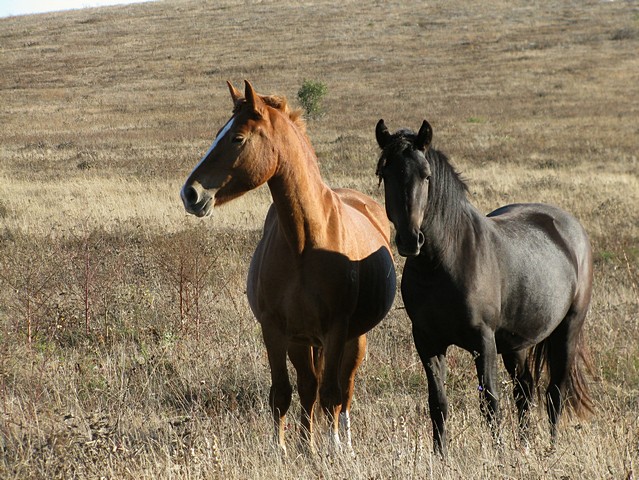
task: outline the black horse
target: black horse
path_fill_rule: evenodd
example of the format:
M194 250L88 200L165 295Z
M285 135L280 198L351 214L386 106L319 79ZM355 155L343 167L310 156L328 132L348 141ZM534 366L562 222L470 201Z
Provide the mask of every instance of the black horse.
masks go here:
M446 456L446 422L448 406L445 389L447 347L456 345L474 354L478 378L481 408L498 441L499 414L497 380L497 354L501 354L504 364L514 383L514 397L517 406L521 441L527 442L528 413L533 395L545 367L549 373L549 383L545 394L552 441L556 440L557 422L566 404L579 416L592 412L593 404L579 363L589 366L582 341L582 329L591 298L593 269L591 248L585 230L573 216L554 206L543 204L516 204L504 206L484 216L467 199L467 188L444 154L431 148L432 128L425 120L418 133L403 129L391 135L381 119L376 128L377 141L382 151L376 172L385 188L386 213L395 227L398 252L406 258L401 285L402 297L413 327L414 342L428 377L429 404L435 452Z

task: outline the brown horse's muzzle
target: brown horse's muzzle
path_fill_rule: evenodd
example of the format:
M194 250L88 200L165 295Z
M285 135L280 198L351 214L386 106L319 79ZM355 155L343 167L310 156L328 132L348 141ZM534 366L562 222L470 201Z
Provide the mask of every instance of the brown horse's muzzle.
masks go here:
M181 197L185 208L188 213L201 217L209 215L212 207L212 197L197 181L190 184L186 183L181 190Z

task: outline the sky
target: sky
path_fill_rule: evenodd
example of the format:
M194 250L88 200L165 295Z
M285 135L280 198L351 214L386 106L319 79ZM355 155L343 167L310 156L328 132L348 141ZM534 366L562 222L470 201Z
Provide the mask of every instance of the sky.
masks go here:
M48 12L91 7L136 3L150 0L0 0L0 17L6 17L6 16Z

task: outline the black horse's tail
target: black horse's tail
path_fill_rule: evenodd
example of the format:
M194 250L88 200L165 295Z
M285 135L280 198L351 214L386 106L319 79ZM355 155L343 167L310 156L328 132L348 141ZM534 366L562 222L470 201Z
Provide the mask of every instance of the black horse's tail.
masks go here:
M564 396L568 412L573 414L579 418L585 418L594 412L594 403L590 393L584 370L592 375L593 371L592 362L583 338L583 332L579 332L576 342L575 353L572 358L568 358L564 355L555 355L562 358L553 358L552 335L532 348L528 358L534 383L537 387L539 397L543 396L540 386L545 372L553 369L553 361L568 362L569 373L564 386Z

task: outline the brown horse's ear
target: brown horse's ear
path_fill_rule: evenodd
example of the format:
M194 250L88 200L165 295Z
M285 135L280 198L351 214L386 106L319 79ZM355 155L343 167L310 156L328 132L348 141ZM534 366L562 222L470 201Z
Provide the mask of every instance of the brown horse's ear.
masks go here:
M230 92L230 94L234 103L234 106L242 97L243 99L241 92L234 87L231 83L231 82L227 80L227 82L226 82Z
M432 129L429 123L425 120L424 120L417 135L415 143L416 148L422 151L426 151L431 143L433 134Z
M376 136L377 142L380 148L384 149L391 139L391 135L386 126L383 119L380 119L376 126Z
M264 103L259 95L256 93L251 84L248 80L245 80L245 98L247 102L253 109L256 113L261 114Z

